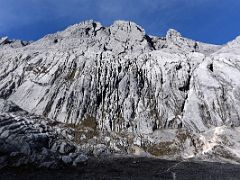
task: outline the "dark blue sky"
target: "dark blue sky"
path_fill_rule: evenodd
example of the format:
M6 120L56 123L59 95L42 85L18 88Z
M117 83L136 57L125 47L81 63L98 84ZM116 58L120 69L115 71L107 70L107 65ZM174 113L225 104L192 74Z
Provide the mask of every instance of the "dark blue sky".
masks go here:
M93 19L100 22L104 25L108 26L115 20L131 20L142 26L149 35L164 35L169 28L173 28L179 31L185 36L197 40L217 44L222 44L233 39L240 34L240 0L0 0L0 36L6 36L13 38L27 40L35 40L47 34L62 30L70 25L84 20Z

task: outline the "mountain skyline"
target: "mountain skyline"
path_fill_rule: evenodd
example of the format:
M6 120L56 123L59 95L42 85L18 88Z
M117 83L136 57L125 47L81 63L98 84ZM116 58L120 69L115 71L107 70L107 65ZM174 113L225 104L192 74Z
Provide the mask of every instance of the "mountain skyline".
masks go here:
M62 0L58 1L54 0L50 1L43 0L39 1L33 0L24 0L16 2L12 0L6 1L0 0L1 5L0 10L0 36L7 36L11 39L36 40L47 34L50 34L64 29L70 25L78 23L84 20L93 19L100 22L105 26L111 25L114 20L126 20L133 21L142 26L146 31L146 33L158 36L165 36L168 29L172 28L178 30L186 37L200 41L215 44L224 44L239 35L238 31L240 24L236 19L240 17L239 13L240 2L232 0L227 1L211 0L210 1L202 0L191 1L187 0L173 0L169 1L163 0L158 1L156 0L150 2L145 0L136 1L136 0L131 1L121 0L116 2L109 0L102 0L98 1L94 0L79 0L81 1L73 0L68 1Z

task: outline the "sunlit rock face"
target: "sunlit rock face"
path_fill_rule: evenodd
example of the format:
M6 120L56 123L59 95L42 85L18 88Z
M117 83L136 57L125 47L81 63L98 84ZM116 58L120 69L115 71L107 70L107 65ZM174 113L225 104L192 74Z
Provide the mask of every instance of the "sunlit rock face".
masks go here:
M140 145L137 137L145 137L150 139L161 131L168 130L176 134L175 130L183 130L193 134L203 133L216 127L238 127L240 123L239 115L240 109L240 42L238 38L223 46L211 45L184 38L177 30L170 29L165 37L158 37L147 35L143 29L133 22L117 21L107 28L94 21L86 21L70 27L63 31L48 35L35 42L10 41L6 37L0 39L0 98L13 102L25 111L67 124L80 125L90 119L95 122L100 132L105 133L124 133L133 135L135 138L134 142ZM189 146L193 147L191 138Z

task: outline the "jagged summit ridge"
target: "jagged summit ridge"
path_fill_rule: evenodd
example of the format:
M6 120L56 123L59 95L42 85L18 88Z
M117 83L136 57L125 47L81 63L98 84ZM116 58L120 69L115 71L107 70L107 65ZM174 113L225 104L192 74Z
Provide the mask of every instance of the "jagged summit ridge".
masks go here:
M182 36L181 33L174 29L169 29L167 32L166 37L167 39L171 39L173 37L181 37Z
M198 137L199 132L204 137L213 132L216 127L226 129L239 126L240 122L239 116L240 104L238 94L240 83L238 78L240 74L238 50L238 39L224 46L211 45L188 39L175 30L168 30L166 37L159 37L147 35L143 29L134 23L125 21L117 21L108 27L104 27L100 23L90 20L72 26L63 31L47 36L26 46L16 47L5 45L0 45L0 98L11 101L27 112L38 115L73 126L90 124L95 134L97 130L102 134L121 139L118 135L123 133L126 141L142 147L146 144L154 149L156 144L161 144L166 134L171 134L171 147L177 146L179 156L183 157L190 153L191 157L201 152L200 148L207 148L199 142L207 143ZM195 143L194 138L198 138L200 149ZM185 152L186 148L191 148L190 152ZM213 147L207 152L211 154ZM101 139L101 134L96 139ZM186 135L182 138L182 132Z

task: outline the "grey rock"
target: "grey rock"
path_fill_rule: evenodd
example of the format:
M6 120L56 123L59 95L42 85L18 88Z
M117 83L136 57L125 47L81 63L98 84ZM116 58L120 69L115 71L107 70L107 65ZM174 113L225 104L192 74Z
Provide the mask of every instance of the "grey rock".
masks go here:
M147 35L143 29L133 22L117 21L108 27L104 27L100 23L90 20L69 27L63 31L48 35L32 43L18 46L16 41L3 44L1 38L0 55L0 113L0 145L4 144L0 150L5 153L11 153L16 149L26 155L39 154L38 150L42 147L52 151L57 157L77 152L76 144L90 151L96 156L104 154L109 154L110 148L127 152L133 143L155 155L165 157L179 157L184 158L200 156L207 153L214 156L214 152L228 152L233 158L238 156L238 138L240 123L240 100L239 96L240 84L240 64L239 37L225 45L212 45L192 40L184 37L175 30L169 30L164 38ZM229 141L220 150L214 147L225 139ZM106 136L110 136L111 140L104 146L102 140ZM231 134L235 135L234 142L229 138ZM210 143L205 139L214 137ZM217 153L218 156L223 158L223 153ZM63 123L61 127L56 124Z
M85 162L89 159L88 158L86 155L82 154L81 154L77 156L73 162L73 165L76 166Z
M110 155L110 152L107 146L103 144L99 144L95 146L93 151L93 155L96 157L101 157Z
M62 156L62 161L66 164L71 164L73 160L72 159L70 156Z

